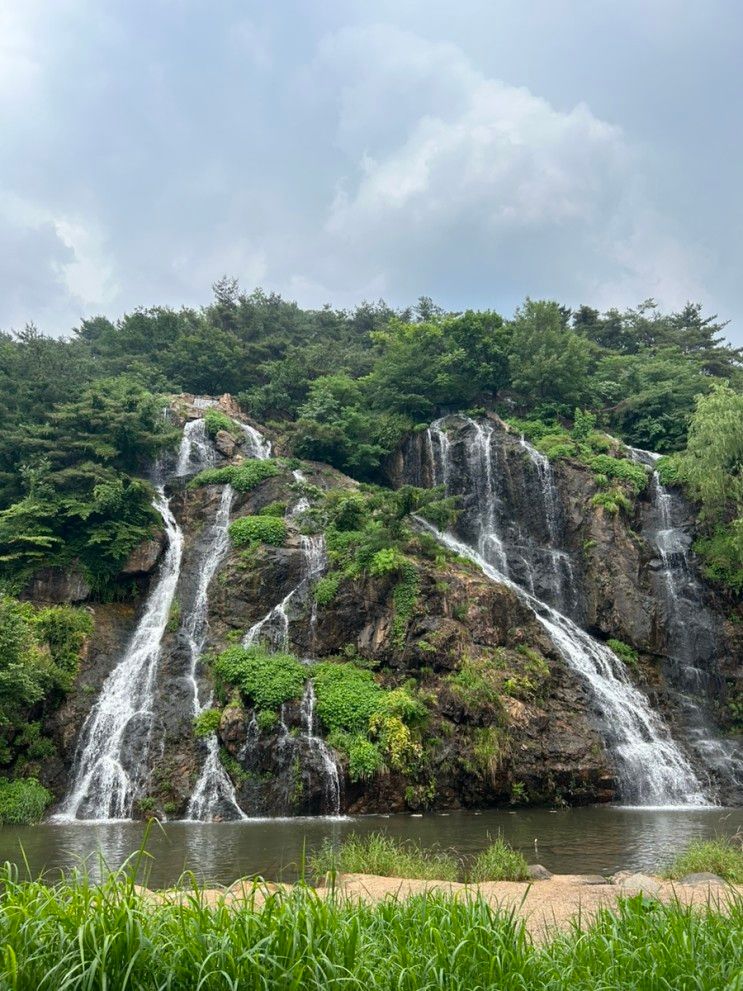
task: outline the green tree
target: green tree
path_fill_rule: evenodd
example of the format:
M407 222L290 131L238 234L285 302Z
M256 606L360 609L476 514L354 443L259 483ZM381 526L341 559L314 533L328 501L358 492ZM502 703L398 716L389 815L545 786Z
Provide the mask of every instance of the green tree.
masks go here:
M585 400L588 389L588 374L591 363L591 351L587 340L568 328L562 308L554 301L535 301L529 299L517 310L511 326L511 336L508 354L513 389L534 404L554 403L571 409Z

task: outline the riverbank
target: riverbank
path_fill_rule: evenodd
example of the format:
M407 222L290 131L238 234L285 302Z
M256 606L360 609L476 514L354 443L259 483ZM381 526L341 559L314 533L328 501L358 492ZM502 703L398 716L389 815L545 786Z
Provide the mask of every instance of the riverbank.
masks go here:
M113 876L101 886L73 878L51 887L39 882L18 882L7 869L0 879L0 987L20 991L108 991L172 989L292 988L296 991L416 991L420 989L529 991L582 991L674 988L678 991L714 991L733 987L743 965L743 890L726 886L659 884L652 897L632 894L629 878L622 884L592 884L588 879L562 876L530 885L502 882L476 886L355 875L323 888L242 882L226 890L202 889L152 892Z
M487 882L472 884L442 880L426 880L358 873L341 874L312 890L318 899L374 905L390 901L396 903L419 897L441 897L463 902L482 901L495 911L510 914L522 921L530 936L542 941L557 930L569 930L577 924L585 926L591 923L602 909L616 910L623 900L641 895L667 905L711 908L724 914L736 900L743 902L743 885L730 884L721 879L699 876L675 882L660 877L632 872L622 872L611 880L597 875L555 875L544 880ZM147 901L158 906L188 904L195 896L205 908L262 908L270 898L290 896L302 886L257 882L248 879L239 881L226 888L216 888L153 890L138 886L137 893Z

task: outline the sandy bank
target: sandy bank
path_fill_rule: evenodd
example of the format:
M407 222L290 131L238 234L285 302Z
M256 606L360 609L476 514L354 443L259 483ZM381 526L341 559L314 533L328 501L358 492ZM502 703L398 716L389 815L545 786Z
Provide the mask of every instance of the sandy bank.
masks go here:
M324 886L315 889L320 897L340 897L374 903L389 899L402 899L433 892L456 898L483 897L492 907L514 912L525 920L528 930L538 938L556 928L565 929L575 918L584 923L590 922L599 908L615 905L618 900L641 892L664 902L677 900L684 905L712 906L724 911L732 895L743 897L743 886L707 882L680 884L649 876L624 872L611 883L594 875L554 875L551 879L529 882L489 882L478 884L385 877L365 874L340 874L334 887ZM291 885L241 880L224 889L204 889L197 893L172 890L163 891L139 890L145 897L159 904L181 903L197 896L207 905L239 908L249 902L260 907L272 893L292 890Z

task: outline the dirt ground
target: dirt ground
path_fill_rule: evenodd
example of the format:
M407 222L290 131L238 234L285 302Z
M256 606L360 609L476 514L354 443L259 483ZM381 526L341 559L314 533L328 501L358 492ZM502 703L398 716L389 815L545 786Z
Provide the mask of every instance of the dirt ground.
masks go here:
M543 939L556 929L565 929L576 919L587 925L600 907L614 905L620 897L627 897L641 892L667 903L676 899L684 905L712 906L724 911L732 894L743 896L743 886L702 882L691 885L674 883L655 877L628 874L618 876L614 884L592 875L554 875L551 879L528 882L488 882L475 885L442 881L429 881L360 874L346 874L339 877L334 887L321 887L316 890L321 897L339 896L374 903L388 898L401 899L430 892L442 893L457 898L467 898L479 894L494 907L515 912L524 919L528 930L536 939ZM271 892L290 890L291 886L264 882L257 886L254 882L245 879L225 889L204 889L198 896L209 905L223 904L237 908L251 901L258 907ZM189 892L140 890L144 896L159 904L183 902L194 895Z

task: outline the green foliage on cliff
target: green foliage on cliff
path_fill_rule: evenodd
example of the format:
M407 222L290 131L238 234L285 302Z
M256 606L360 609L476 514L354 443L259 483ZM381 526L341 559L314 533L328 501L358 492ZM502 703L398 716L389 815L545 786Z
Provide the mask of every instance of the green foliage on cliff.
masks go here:
M246 516L233 521L229 526L229 535L234 547L246 547L259 543L263 543L274 546L281 546L285 543L287 535L287 526L284 520L273 516Z
M737 592L743 591L743 394L727 384L713 384L710 393L698 396L691 422L686 450L674 458L663 474L669 481L682 483L691 497L700 503L702 532L694 547L704 562L707 576Z
M209 736L218 730L221 719L221 710L214 708L208 708L198 714L194 720L194 735L199 738L204 738Z
M239 433L239 428L231 418L221 410L214 408L208 408L204 414L204 422L208 435L213 438L221 431L236 435Z
M233 646L222 652L214 661L214 672L225 685L237 687L251 704L258 710L278 710L283 703L301 698L308 671L293 655L285 653L273 653L258 645L247 648Z
M229 465L222 468L215 468L205 469L194 477L189 483L189 488L194 488L205 485L221 485L230 484L237 492L247 492L252 490L268 478L278 475L280 471L278 463L272 459L265 460L249 460L237 465Z
M30 778L11 781L0 780L0 824L11 825L20 825L33 824L39 822L52 799L51 793L35 779Z
M38 608L0 593L0 765L11 766L18 772L28 762L44 755L37 724L33 719L51 712L62 700L74 681L83 645L92 631L92 618L86 610L62 606Z

